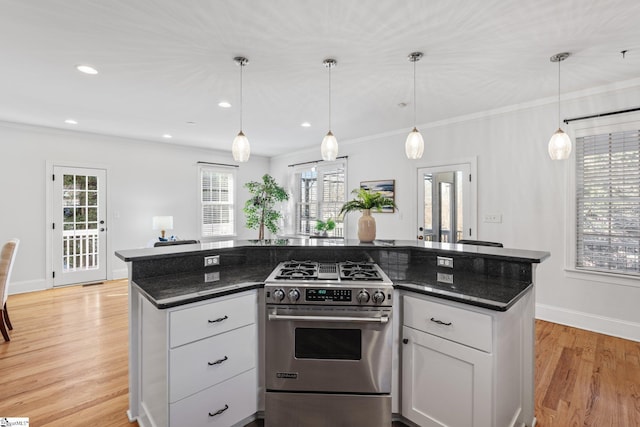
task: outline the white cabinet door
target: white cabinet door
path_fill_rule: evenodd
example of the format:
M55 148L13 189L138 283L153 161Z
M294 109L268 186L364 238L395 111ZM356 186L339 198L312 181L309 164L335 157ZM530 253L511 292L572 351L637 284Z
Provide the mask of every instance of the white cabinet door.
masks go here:
M402 349L402 415L423 427L492 427L492 355L445 339L404 326L403 331L403 340L407 340Z

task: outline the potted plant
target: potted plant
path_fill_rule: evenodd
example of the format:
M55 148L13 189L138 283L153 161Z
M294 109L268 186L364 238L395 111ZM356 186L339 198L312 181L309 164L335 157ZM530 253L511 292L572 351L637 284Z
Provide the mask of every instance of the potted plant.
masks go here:
M246 215L246 226L251 229L258 229L259 233L258 240L264 240L264 227L275 234L278 230L278 221L282 216L280 212L274 209L276 203L288 200L289 197L286 191L276 183L275 179L266 173L262 178L262 182L250 181L243 186L248 189L252 196L245 204L243 211Z
M397 209L395 202L391 199L385 197L379 192L374 192L362 188L354 189L351 193L356 195L355 199L347 202L341 207L340 215L355 211L361 211L362 215L358 221L358 237L361 242L371 242L375 239L376 233L376 227L375 220L371 215L371 210L374 209L379 212L385 207L393 207Z
M316 220L316 227L315 227L319 234L323 236L328 236L328 232L334 230L336 226L336 225L335 221L331 218L329 218L325 221L320 220Z

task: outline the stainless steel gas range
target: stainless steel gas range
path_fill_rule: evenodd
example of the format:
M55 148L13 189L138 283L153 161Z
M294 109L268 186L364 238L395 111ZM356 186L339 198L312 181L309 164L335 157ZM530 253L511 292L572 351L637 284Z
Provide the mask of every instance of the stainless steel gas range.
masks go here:
M309 261L287 261L279 264L265 283L266 322L265 337L266 376L265 427L387 427L391 426L392 293L392 282L375 263L358 262L321 263Z

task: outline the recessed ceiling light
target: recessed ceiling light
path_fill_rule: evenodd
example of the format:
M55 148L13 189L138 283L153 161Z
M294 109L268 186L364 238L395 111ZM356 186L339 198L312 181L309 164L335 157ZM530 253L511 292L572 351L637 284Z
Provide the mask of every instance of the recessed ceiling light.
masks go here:
M70 124L75 125L79 123L76 120L72 119L66 119L64 122L68 124Z
M219 102L218 106L224 108L230 108L231 106L232 105L228 102L226 101L222 101L220 102Z
M308 122L304 122L300 124L302 125L300 126L305 127L309 127L312 125Z
M166 139L171 139L172 137L172 135L168 134L163 134L162 137Z
M98 70L93 67L88 65L79 65L75 68L79 71L86 74L94 75L98 74Z

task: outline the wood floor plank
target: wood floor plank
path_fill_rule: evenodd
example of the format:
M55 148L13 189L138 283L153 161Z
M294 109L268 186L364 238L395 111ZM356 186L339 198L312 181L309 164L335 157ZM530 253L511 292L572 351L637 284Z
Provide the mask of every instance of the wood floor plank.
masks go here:
M85 426L130 427L126 414L128 407L128 342L127 281L121 280L88 287L77 286L10 296L7 304L14 327L10 342L0 344L0 416L29 417L32 427ZM640 427L640 343L607 336L544 321L536 321L535 406L538 427Z

